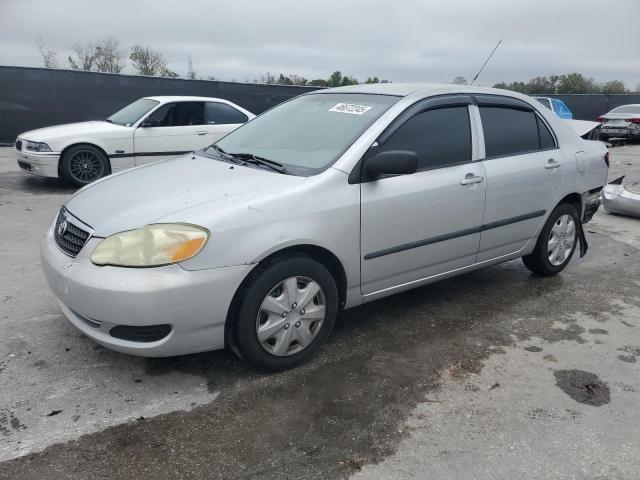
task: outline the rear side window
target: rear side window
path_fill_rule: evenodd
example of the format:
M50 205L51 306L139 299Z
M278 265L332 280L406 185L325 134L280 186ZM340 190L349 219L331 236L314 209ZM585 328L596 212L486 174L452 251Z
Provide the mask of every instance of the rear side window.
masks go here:
M215 102L217 103L206 103L205 117L207 124L238 124L247 122L248 118L245 114L227 104Z
M520 154L539 150L540 146L537 117L533 111L526 111L509 108L481 106L480 110L485 142L486 157L494 157Z
M551 109L551 105L549 99L545 98L536 98L540 103L546 107L546 108Z
M418 170L426 170L464 163L471 161L471 133L467 106L461 106L430 110L417 114L401 125L381 147L381 151L398 150L408 150L416 152L419 158Z

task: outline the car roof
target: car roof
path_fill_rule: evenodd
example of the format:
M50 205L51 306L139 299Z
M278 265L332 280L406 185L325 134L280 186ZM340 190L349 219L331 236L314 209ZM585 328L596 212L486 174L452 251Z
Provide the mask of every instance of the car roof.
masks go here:
M370 94L391 95L405 97L412 95L424 97L434 95L463 93L470 94L484 94L508 96L522 99L531 98L525 95L508 90L494 88L473 86L469 85L443 84L431 83L381 83L377 84L364 84L326 89L310 92L310 94L345 93L357 93Z
M232 103L227 100L223 99L210 97L190 96L150 96L142 98L154 100L162 102L175 101L219 101L227 103Z

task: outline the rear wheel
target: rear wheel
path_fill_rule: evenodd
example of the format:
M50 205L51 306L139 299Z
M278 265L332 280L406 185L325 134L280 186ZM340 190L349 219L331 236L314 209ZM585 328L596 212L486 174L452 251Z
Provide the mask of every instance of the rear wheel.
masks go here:
M241 357L256 367L268 371L284 370L302 364L315 355L332 330L338 310L338 296L336 284L330 272L320 263L306 256L295 256L280 257L261 269L247 285L232 326L233 344Z
M60 168L62 176L66 181L76 186L81 187L97 180L110 173L109 162L106 156L98 149L89 145L78 145L67 150L62 159Z
M574 206L567 203L562 203L550 214L538 238L534 251L529 255L522 257L525 266L534 273L545 276L553 276L562 271L568 264L575 250L578 240L579 217Z

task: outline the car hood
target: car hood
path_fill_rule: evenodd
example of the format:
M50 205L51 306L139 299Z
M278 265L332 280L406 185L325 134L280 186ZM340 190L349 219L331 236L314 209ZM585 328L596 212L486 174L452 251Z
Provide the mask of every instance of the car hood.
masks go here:
M82 221L93 228L95 236L102 237L154 223L179 222L196 224L212 229L220 216L229 214L233 209L246 208L246 204L258 203L261 198L266 198L303 184L308 178L281 174L269 170L235 165L196 154L188 154L183 156L136 168L104 178L85 187L75 194L65 205L68 211Z
M103 121L88 121L86 122L81 122L54 126L42 128L25 132L19 135L19 138L27 140L46 143L51 141L63 139L67 137L111 133L117 136L124 136L133 129Z

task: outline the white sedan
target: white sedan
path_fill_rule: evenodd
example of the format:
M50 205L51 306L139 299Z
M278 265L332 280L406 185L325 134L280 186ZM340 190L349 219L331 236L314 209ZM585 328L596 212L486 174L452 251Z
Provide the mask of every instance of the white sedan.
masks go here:
M142 98L127 106L103 121L91 121L47 127L19 134L15 144L17 162L22 170L45 177L62 178L78 186L83 186L109 174L148 163L173 157L203 148L215 142L255 116L245 109L226 100L216 98L179 96L155 96Z

